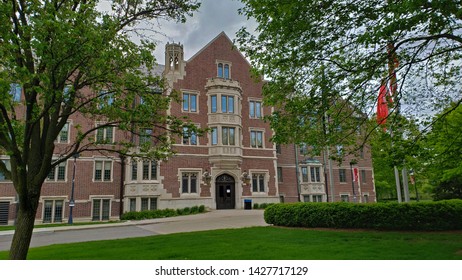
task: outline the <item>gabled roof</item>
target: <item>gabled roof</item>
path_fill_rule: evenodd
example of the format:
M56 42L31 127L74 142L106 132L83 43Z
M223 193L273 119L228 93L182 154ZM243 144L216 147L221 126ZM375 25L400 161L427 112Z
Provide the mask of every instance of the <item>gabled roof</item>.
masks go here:
M223 31L220 33L208 43L197 52L190 58L185 62L189 62L191 61L202 52L206 49L213 43L218 39L221 37L225 37L229 42L231 46L232 45L246 62L249 66L251 66L250 62L247 59L239 50L236 46L235 48L233 41L227 36L227 34Z

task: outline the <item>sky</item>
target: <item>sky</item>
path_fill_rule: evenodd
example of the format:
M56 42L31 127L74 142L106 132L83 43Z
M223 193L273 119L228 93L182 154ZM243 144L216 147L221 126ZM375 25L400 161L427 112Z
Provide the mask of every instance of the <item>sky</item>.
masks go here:
M231 40L235 39L235 34L241 27L246 26L249 30L253 30L256 26L255 21L248 21L245 16L238 14L238 9L244 5L239 0L202 0L201 8L194 13L192 17L188 17L187 22L183 24L161 21L156 27L166 36L158 34L154 38L159 42L155 54L159 64L164 64L164 50L166 42L174 42L184 44L185 60L187 60L200 50L220 33L224 31Z

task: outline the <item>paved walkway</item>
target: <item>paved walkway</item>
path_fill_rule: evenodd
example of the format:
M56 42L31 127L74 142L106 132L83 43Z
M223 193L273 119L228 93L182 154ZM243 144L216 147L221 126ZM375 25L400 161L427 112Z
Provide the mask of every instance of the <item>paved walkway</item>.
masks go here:
M69 226L42 228L34 229L31 243L31 247L36 247L49 245L98 240L106 240L174 233L185 232L232 228L240 228L256 226L267 226L263 218L263 211L259 210L213 210L213 211L201 214L139 221L131 221L119 223L113 223L79 226ZM8 250L10 246L14 231L0 231L0 251Z

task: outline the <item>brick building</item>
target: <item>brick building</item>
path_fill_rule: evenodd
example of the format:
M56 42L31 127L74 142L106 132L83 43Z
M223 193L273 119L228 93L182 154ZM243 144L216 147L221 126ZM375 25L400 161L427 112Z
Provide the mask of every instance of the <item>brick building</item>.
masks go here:
M332 192L336 201L374 202L375 198L372 164L369 150L365 149L355 166L350 166L348 158L341 165L331 164L331 175L324 175L329 173L320 158L307 158L303 152L303 147L292 145L276 145L269 141L273 133L270 125L261 118L272 113L272 108L262 105L262 91L263 81L257 83L250 75L250 65L225 34L221 33L188 60L184 59L183 45L177 44L167 44L165 48L165 65L159 69L168 82L169 88L174 89L181 94L182 102L172 103L167 113L179 116L187 116L197 127L210 129L207 134L199 136L185 129L183 137L175 139L175 155L165 161L136 161L115 156L103 157L88 152L59 166L49 176L42 189L41 203L37 212L37 222L66 222L68 215L73 172L75 163L75 205L73 215L75 220L81 221L118 219L121 212L168 208L179 208L203 205L212 209L241 209L252 204L304 201L332 201ZM0 224L13 224L16 212L17 200L11 183L0 173ZM77 114L58 138L57 149L67 144L76 124L83 125L95 125L95 120L88 120ZM124 137L117 132L106 129L97 132L96 138ZM357 179L352 183L352 174L357 174Z

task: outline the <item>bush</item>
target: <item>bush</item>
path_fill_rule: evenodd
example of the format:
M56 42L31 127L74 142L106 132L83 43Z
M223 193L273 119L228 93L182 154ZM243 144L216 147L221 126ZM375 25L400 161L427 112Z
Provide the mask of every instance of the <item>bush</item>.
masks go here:
M182 209L169 209L151 210L147 210L138 212L132 211L134 212L126 212L121 216L121 220L138 220L149 219L169 217L175 216L186 215L205 212L205 206L201 205L202 206L195 206L191 208L187 207Z
M253 205L253 209L259 209L259 204L258 203L254 203Z
M446 200L448 201L405 203L394 203L390 202L386 203L363 204L343 203L308 203L278 204L272 205L267 207L264 214L265 221L270 224L281 226L301 227L352 228L390 230L453 230L462 229L462 200Z

